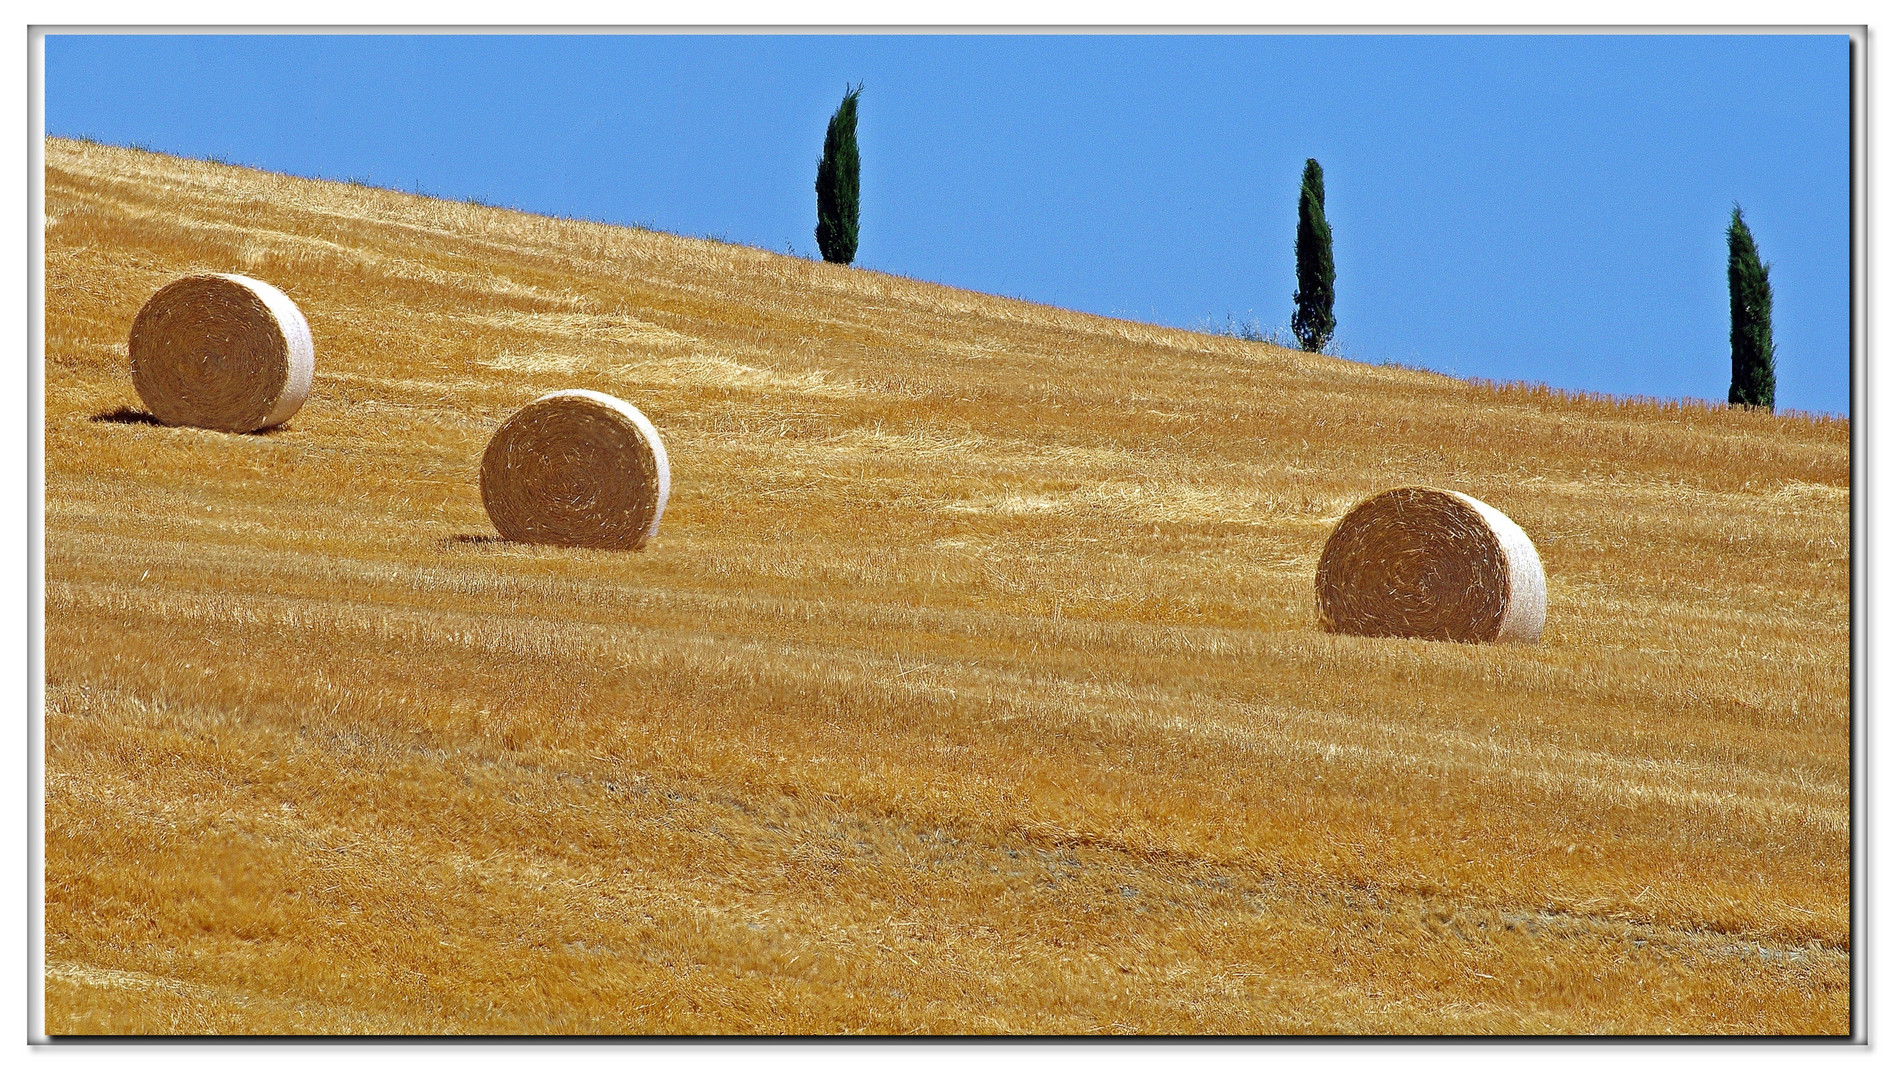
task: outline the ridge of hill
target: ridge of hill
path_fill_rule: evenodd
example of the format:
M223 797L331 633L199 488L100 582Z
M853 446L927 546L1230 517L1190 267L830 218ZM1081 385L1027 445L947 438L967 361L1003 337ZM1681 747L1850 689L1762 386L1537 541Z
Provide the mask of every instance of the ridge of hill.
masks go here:
M1840 1033L1849 1026L1849 426L1843 421L1492 386L1088 315L741 247L49 138L45 172L45 1015L48 1032ZM1511 515L1540 549L1550 588L1544 640L1497 647L1329 636L1315 626L1314 564L1333 521L1363 496L1405 483L1461 489ZM498 542L475 485L488 434L531 397L566 386L602 390L637 404L665 437L676 482L657 541L637 555ZM282 429L245 437L140 423L124 350L132 315L168 279L204 269L270 280L302 306L318 346L311 401Z

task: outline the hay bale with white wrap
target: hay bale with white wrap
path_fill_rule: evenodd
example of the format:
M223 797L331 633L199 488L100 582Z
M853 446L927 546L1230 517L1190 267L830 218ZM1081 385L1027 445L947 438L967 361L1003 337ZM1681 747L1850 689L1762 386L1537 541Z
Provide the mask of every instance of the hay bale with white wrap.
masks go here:
M162 423L247 433L280 425L297 412L308 396L314 369L314 347L308 323L298 307L283 292L266 283L236 274L197 274L175 280L152 295L134 319L128 346L134 387L149 412Z
M1538 641L1545 617L1545 575L1537 552L1523 530L1498 510L1464 493L1424 488L1400 488L1372 497L1350 510L1326 541L1315 583L1323 626L1333 632L1369 636L1416 637L1463 642Z
M657 533L670 489L669 462L659 434L647 417L627 402L590 390L563 390L540 397L509 418L490 441L481 465L480 484L484 505L502 538L519 542L616 549L639 549Z

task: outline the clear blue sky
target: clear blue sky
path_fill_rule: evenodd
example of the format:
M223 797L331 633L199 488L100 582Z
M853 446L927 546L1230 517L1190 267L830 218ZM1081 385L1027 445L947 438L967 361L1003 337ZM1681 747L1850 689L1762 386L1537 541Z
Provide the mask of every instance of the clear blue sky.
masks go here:
M860 116L863 202L859 266L1109 315L1188 327L1229 315L1287 327L1298 185L1305 158L1321 160L1335 242L1340 347L1349 357L1609 393L1723 399L1730 379L1724 229L1736 199L1772 268L1780 408L1848 412L1849 44L1843 36L793 36L48 36L44 77L47 131L269 168L731 240L815 257L813 177L826 120L848 81L866 85Z

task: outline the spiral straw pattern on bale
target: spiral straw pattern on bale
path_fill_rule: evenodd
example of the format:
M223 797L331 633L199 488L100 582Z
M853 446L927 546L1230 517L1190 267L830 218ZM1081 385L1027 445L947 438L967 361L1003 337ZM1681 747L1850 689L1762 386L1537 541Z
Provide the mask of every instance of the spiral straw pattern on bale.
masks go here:
M669 463L660 436L651 422L636 407L611 396L587 390L562 390L538 398L509 418L490 441L481 466L480 486L485 507L502 538L519 542L616 549L639 549L657 533L670 489Z
M134 388L147 408L161 423L249 433L282 424L298 411L308 396L314 369L314 347L308 323L298 307L283 292L266 283L236 274L199 274L174 280L152 296L134 319L128 345Z
M1464 493L1424 488L1398 488L1367 499L1346 514L1325 544L1315 583L1324 627L1333 632L1367 636L1414 637L1463 642L1538 641L1545 617L1545 575L1537 552L1523 530L1498 510Z

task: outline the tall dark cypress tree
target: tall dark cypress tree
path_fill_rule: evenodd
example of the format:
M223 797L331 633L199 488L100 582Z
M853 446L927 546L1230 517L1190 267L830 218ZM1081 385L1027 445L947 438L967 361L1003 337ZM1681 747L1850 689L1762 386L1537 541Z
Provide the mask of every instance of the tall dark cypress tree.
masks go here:
M1317 353L1326 346L1334 334L1336 323L1333 312L1335 271L1332 253L1332 234L1324 212L1323 170L1313 158L1307 160L1302 180L1298 206L1298 228L1295 247L1298 288L1292 297L1296 306L1291 319L1291 329L1304 350Z
M1731 404L1774 409L1775 385L1775 349L1772 337L1772 294L1767 265L1761 261L1752 234L1742 218L1741 208L1735 202L1727 236L1729 251L1728 267L1732 376L1728 399Z
M850 264L856 254L859 220L859 154L856 139L857 103L863 89L863 85L849 90L829 121L816 181L818 216L815 236L823 258L831 263Z

